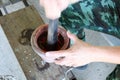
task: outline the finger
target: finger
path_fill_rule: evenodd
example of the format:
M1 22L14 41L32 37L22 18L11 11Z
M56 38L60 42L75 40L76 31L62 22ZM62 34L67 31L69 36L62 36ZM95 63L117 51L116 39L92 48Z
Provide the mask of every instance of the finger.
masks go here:
M60 65L65 65L63 63L64 59L60 59L62 60L55 60L54 63Z
M67 31L67 34L69 38L75 42L79 39L73 34L69 32L71 31Z
M50 57L46 57L45 55L40 55L40 56L45 62L52 63L56 60L55 59Z
M45 57L43 58L42 58L45 62L52 63L56 62L54 61L56 60L51 58Z
M66 58L59 60L55 60L54 63L60 65L68 66L72 67L73 65L74 64L66 59L68 58Z
M60 17L61 13L61 12L57 4L56 0L49 0L51 1L48 0L44 0L44 5L46 16L50 19L55 19ZM48 1L49 1L49 2L48 3Z
M67 50L62 50L58 51L55 51L47 52L44 54L48 57L56 58L57 59L58 58L67 56L67 52L68 54Z
M66 65L65 58L62 58L64 59L56 60L54 62L55 64L60 65Z

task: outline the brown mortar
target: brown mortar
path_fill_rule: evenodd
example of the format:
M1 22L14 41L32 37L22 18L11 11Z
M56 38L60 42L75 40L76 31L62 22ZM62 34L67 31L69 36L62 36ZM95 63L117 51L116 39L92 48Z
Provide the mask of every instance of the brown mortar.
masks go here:
M40 26L36 29L35 30L32 35L31 38L31 44L34 51L40 56L41 56L41 59L45 54L45 52L49 51L53 51L64 50L68 48L69 44L69 38L67 37L66 30L60 27L58 27L58 32L57 36L58 34L58 39L56 43L53 45L51 45L47 44L47 37L48 25L42 25Z
M64 44L64 40L62 36L61 35L61 34L56 35L58 36L58 39L56 43L52 45L48 44L47 41L47 33L48 35L47 31L43 32L38 38L37 43L40 48L44 51L53 51L60 50L60 49Z

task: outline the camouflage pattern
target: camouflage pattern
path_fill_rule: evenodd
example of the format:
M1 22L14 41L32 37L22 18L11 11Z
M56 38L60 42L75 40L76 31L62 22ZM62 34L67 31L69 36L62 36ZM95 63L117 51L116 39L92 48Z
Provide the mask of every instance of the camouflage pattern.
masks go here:
M85 0L81 1L75 4L71 5L64 11L63 10L62 17L60 19L61 25L64 26L64 27L72 32L78 34L81 29L86 28L93 30L102 32L113 35L119 38L120 38L120 9L120 0Z
M66 29L77 35L80 39L83 39L85 37L85 33L83 32L83 28L85 28L101 32L109 34L114 36L118 38L120 38L120 0L82 0L77 3L70 5L67 9L62 12L62 16L59 20L62 26ZM117 66L115 70L115 72L114 70L107 79L108 80L120 80L120 76L116 76L119 75L120 75L120 66Z

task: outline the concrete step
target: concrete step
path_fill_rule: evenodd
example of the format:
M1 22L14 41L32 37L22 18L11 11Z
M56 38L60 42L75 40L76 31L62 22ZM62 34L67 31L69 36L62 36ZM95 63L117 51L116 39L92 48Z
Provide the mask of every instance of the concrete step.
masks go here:
M22 70L21 66L19 64L18 60L17 60L15 55L10 45L4 32L0 24L0 38L1 36L0 41L0 60L1 58L0 63L0 80L2 79L3 80L3 79L6 80L27 80L25 76L23 71ZM2 14L4 15L9 14L15 11L19 10L23 8L25 8L25 6L23 2L21 1L19 2L5 6L0 8Z
M25 6L23 2L24 1L19 1L19 2L12 4L7 5L0 8L1 11L3 15L9 14L15 11L17 11L21 9L25 8Z
M4 32L1 25L0 26L0 60L1 58L0 63L0 80L27 80L25 76L23 71L22 70L20 65L19 64L18 60L17 60L15 55L10 45Z

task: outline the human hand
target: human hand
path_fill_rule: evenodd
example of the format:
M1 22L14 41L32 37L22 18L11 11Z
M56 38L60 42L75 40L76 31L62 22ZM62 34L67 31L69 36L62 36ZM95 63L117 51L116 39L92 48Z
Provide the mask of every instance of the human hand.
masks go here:
M94 50L92 45L86 43L78 39L75 35L68 32L67 33L68 37L74 41L74 43L69 49L65 50L55 51L51 51L44 54L46 54L46 58L45 56L44 59L46 62L53 63L60 65L71 66L75 67L80 66L82 66L89 63L94 61L94 57L96 57L93 52L93 50ZM65 58L62 59L58 59L62 57L63 57Z
M74 3L80 0L40 0L40 5L44 7L46 15L49 19L55 19L60 17L62 11L67 8L69 4Z

